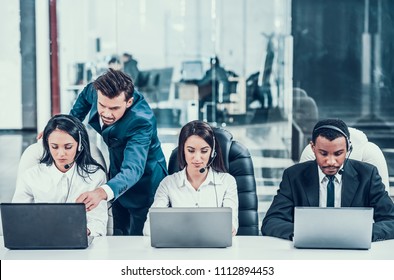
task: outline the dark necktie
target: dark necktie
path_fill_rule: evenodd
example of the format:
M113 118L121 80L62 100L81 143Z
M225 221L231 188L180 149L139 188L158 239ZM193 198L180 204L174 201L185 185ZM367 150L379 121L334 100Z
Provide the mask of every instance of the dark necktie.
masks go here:
M334 207L335 194L335 190L334 183L335 176L327 176L328 180L327 189L327 207Z

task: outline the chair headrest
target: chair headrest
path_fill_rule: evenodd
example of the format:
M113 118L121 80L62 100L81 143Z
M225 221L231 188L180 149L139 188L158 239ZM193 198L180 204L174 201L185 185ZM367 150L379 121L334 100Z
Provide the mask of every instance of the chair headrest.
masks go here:
M215 136L220 146L223 157L224 164L227 170L229 169L229 157L230 149L232 144L233 136L231 133L224 129L220 128L214 128L213 131L214 129Z

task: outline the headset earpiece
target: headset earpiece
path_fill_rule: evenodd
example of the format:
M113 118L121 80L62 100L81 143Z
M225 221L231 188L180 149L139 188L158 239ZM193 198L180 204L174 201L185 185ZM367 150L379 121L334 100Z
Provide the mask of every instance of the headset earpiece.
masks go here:
M211 159L215 157L216 156L215 143L215 136L213 136L213 146L211 154Z
M82 151L83 147L81 142L83 142L81 140L82 136L81 138L81 133L79 129L78 132L78 137L79 135L78 146L77 151L80 152Z
M353 148L352 144L349 138L348 140L349 150L348 148L349 153L352 152Z

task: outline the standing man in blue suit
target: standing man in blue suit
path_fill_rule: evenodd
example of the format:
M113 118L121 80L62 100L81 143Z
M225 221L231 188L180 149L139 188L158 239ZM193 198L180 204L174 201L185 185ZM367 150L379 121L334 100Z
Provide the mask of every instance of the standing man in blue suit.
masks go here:
M142 95L135 90L131 78L127 75L120 71L109 69L106 73L99 77L92 83L88 84L79 95L70 113L82 121L90 111L88 122L103 138L108 147L110 163L109 172L109 181L104 185L92 191L86 192L80 195L76 202L84 202L88 211L94 209L101 200L113 201L112 206L114 222L114 235L142 235L142 231L148 210L153 201L154 195L160 182L167 174L166 162L157 133L156 119L150 107Z
M317 160L300 163L285 169L280 187L263 221L261 230L263 235L273 236L292 240L294 231L294 206L331 207L374 207L374 219L372 241L376 241L388 239L394 239L394 203L386 191L376 167L370 164L348 158L352 148L349 138L350 134L347 126L343 121L336 119L327 119L319 122L315 125L312 135L311 146Z

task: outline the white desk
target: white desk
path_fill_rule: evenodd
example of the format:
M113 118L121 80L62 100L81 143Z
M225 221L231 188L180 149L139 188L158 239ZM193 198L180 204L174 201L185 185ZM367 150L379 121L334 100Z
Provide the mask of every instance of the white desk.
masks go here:
M372 243L372 248L369 250L325 250L297 249L293 247L292 242L272 237L253 236L246 236L234 237L233 242L233 246L225 249L207 249L203 248L189 249L159 249L150 247L150 237L115 236L104 237L96 238L88 249L82 250L9 250L5 248L2 239L0 245L0 259L11 259L16 260L21 259L28 260L32 259L45 260L73 260L77 259L110 260L202 260L210 259L215 260L317 260L357 260L361 259L370 260L394 260L394 240Z

